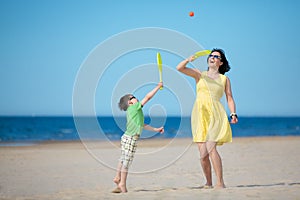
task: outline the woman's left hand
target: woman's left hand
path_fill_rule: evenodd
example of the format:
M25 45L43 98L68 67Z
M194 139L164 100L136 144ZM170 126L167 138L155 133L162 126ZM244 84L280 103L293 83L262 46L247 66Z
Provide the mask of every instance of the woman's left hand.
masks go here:
M238 118L236 116L232 116L230 123L234 124L238 123Z

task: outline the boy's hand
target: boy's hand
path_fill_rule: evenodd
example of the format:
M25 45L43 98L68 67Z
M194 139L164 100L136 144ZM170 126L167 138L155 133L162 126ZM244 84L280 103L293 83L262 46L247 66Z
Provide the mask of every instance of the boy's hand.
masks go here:
M161 128L155 128L155 132L158 132L162 134L164 133L164 127L159 127Z
M159 82L158 85L159 88L163 87L163 82Z
M159 82L155 88L153 90L146 94L146 95L141 101L141 105L144 106L156 93L160 88L161 86L162 88L163 84L162 82Z

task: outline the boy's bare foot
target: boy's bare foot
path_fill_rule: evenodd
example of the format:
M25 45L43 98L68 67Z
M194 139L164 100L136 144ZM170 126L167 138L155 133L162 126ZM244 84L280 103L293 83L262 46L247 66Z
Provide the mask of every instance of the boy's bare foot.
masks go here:
M114 193L121 193L122 192L120 188L116 187L118 188L116 188L111 192Z
M126 193L127 191L126 185L118 184L118 188L120 189L122 193Z
M120 182L120 178L119 177L115 177L113 180L113 182L117 184L117 186Z

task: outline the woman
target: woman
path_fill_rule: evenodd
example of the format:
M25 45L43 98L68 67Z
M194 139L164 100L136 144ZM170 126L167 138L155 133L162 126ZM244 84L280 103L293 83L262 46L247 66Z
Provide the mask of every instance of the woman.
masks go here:
M202 167L206 180L206 184L202 187L207 188L212 188L212 179L211 162L217 178L217 183L215 188L226 188L223 179L222 160L217 150L216 146L228 142L232 142L232 134L229 122L224 108L220 101L225 91L228 106L230 110L231 123L237 123L238 121L235 104L232 94L230 82L229 78L224 75L230 68L224 52L222 49L213 49L207 59L208 67L208 71L201 72L200 70L193 68L188 68L186 65L194 60L195 56L191 56L178 64L177 70L184 74L194 78L196 82L196 98L192 112L191 123L193 137L193 141L197 143L200 154Z

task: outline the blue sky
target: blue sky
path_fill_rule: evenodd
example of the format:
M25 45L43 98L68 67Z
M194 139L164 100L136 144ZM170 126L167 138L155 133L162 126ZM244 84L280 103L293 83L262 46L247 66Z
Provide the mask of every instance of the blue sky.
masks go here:
M299 12L300 4L299 0L254 0L250 1L230 0L199 1L189 0L140 1L136 0L128 1L38 0L0 0L0 24L1 28L0 47L0 88L1 92L0 115L72 115L72 106L74 86L77 77L84 62L97 47L114 36L131 30L149 27L156 27L175 31L190 38L198 43L206 49L217 47L224 49L232 68L230 72L226 74L231 79L233 92L237 106L237 112L242 116L300 116L300 96L298 79L300 72L298 51L300 44L300 16ZM112 92L119 80L135 68L150 65L155 62L157 50L152 49L120 56L118 60L114 61L103 75L95 92L94 103L96 115L110 115L117 105L118 96L112 98ZM179 80L178 87L166 88L158 93L144 112L172 115L189 115L193 100L193 95L187 100L178 98L182 85ZM152 88L157 78L145 74L139 78L145 82L141 87L137 85L134 91L140 98ZM162 52L163 62L166 67L165 73L174 69L181 58L166 52ZM181 75L193 88L195 84L193 80ZM194 11L195 17L189 17L189 11ZM188 108L180 109L182 104L189 104Z

